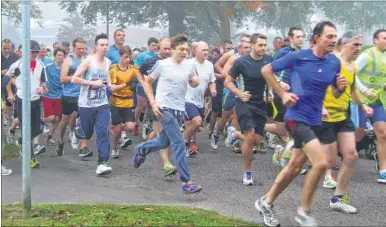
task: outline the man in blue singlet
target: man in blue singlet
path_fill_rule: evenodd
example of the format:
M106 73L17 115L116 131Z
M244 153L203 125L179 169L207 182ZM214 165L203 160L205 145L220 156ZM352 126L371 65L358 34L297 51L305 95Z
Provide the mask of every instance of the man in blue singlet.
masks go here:
M63 93L61 105L62 105L62 118L59 124L58 131L59 129L59 140L57 145L56 152L58 156L62 156L64 147L64 136L67 124L70 123L70 137L72 148L76 150L79 146L79 142L74 135L76 115L73 115L74 112L78 112L78 99L80 92L80 86L71 82L71 78L84 58L85 42L82 38L78 38L73 40L72 44L73 46L73 53L71 54L64 60L61 71L60 81L63 85ZM87 140L81 143L85 143L87 147Z

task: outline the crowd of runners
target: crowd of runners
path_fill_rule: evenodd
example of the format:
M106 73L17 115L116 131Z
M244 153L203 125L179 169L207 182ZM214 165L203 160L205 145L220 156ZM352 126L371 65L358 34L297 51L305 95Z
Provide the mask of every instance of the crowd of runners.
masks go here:
M264 223L269 226L279 226L279 221L275 215L273 204L282 191L301 173L307 172L302 198L295 219L301 226L317 226L311 214L311 202L320 179L324 177L323 187L335 189L330 201L330 209L352 214L358 210L347 201L347 187L354 172L358 156L356 144L362 140L368 124L374 129L376 150L374 157L378 174L376 182L386 184L386 29L379 29L373 35L373 46L361 53L364 38L354 32L345 32L342 37L337 37L337 30L333 22L323 21L316 24L308 40L300 27L290 27L287 38L275 37L272 51L267 52L267 37L259 33L242 35L235 46L230 40L212 48L204 41L190 42L184 34L158 39L149 37L147 50L132 49L125 44L125 32L119 29L114 32L114 43L110 44L107 36L103 33L96 36L94 49L89 53L82 38L75 38L72 43L54 43L52 57L47 55L47 48L34 40L30 41L31 110L32 168L40 166L37 157L51 146L59 157L64 155L64 143L69 141L82 159L93 156L93 151L88 148L88 143L95 131L98 159L96 175L111 174L113 170L108 164L109 159L119 158L121 149L127 149L132 143L131 137L140 135L145 142L136 145L132 161L133 168L147 168L144 162L149 154L158 150L164 165L164 176L180 175L182 193L196 193L202 190L202 186L192 182L187 159L200 154L196 134L209 130L208 144L216 151L223 136L225 146L242 155L244 172L240 178L245 186L254 186L253 170L258 171L259 167L252 168L253 153L266 152L268 147L273 149L273 164L282 167L270 190L255 201L255 207L264 217ZM10 127L5 131L8 144L18 144L21 153L22 136L15 141L16 129L22 127L22 73L21 48L15 54L11 40L6 39L1 42L2 105L3 124ZM43 132L48 134L46 147L39 143L39 137ZM2 176L13 173L2 164ZM330 175L333 168L340 169L336 179ZM336 167L338 153L342 160L340 166ZM310 49L302 49L306 40L310 45ZM69 128L69 139L64 137ZM308 160L310 167L304 168Z

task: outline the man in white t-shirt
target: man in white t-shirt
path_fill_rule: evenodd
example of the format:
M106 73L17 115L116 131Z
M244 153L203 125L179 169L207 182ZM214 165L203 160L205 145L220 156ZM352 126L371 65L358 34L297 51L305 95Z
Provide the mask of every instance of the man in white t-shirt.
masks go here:
M197 87L199 84L199 80L196 74L194 65L191 61L185 60L189 52L188 39L182 35L176 35L172 40L171 46L173 51L172 57L157 62L143 84L144 89L148 98L154 114L159 120L163 128L158 137L140 144L135 149L136 153L133 159L133 164L134 168L139 168L144 162L148 154L152 152L164 149L171 145L173 151L178 173L182 182L182 193L195 193L201 191L202 187L191 182L190 176L190 172L185 155L184 139L180 129L184 114L185 108L185 98L188 84L192 87ZM153 81L158 79L155 99L152 88Z
M185 126L184 135L186 151L186 156L189 157L197 154L197 150L191 145L190 141L192 136L199 128L202 124L202 120L204 116L204 98L206 90L209 84L209 89L211 93L212 97L216 96L216 90L214 70L213 64L207 60L208 56L209 48L207 43L201 41L196 44L194 52L196 53L196 57L190 60L195 66L195 72L199 79L199 86L193 88L189 86L185 98Z

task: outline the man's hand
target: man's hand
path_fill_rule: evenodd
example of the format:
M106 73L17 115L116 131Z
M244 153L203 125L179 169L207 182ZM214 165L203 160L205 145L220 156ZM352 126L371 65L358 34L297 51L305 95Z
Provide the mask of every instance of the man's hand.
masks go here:
M5 70L1 70L1 74L4 75L7 73L8 69L3 69Z
M217 92L216 89L210 89L210 92L212 97L216 97L217 96Z
M365 114L367 118L371 117L373 114L373 108L372 108L365 104L361 104L363 105L361 107Z
M322 112L323 119L328 119L329 118L329 114L326 108L324 106Z
M335 76L337 76L337 87L338 91L342 93L346 90L347 86L347 81L345 77L340 75L339 73Z
M289 91L290 89L290 88L289 84L286 83L282 81L280 81L279 84L284 91Z
M48 93L48 89L43 87L44 86L40 86L37 90L38 95L44 95Z
M155 101L154 101L150 103L154 114L158 119L162 117L162 114L158 105Z
M272 102L274 98L274 95L272 90L271 89L268 93L268 97L267 101L270 102Z
M284 92L281 98L283 103L283 105L288 106L286 107L291 107L296 104L297 100L299 99L297 95L293 93L285 92Z
M365 92L365 96L369 99L371 100L376 98L376 96L373 90L371 89L367 89Z
M239 97L243 102L246 102L250 100L251 96L250 92L248 91L246 91L242 93L239 95Z
M8 95L7 100L11 103L13 103L15 100L15 98L13 94L12 93Z
M105 85L103 81L101 80L97 80L95 81L91 81L89 82L91 86L93 86L95 88L99 88L104 86Z

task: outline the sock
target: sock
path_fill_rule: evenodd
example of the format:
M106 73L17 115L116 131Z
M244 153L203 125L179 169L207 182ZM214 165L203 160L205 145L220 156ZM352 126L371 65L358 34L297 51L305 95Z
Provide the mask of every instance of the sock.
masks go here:
M252 173L250 172L246 172L247 178L248 179L252 178Z
M332 176L330 175L325 175L325 180L331 180L332 178Z
M190 142L185 142L185 147L188 148L190 147Z
M382 171L381 169L379 173L382 174L386 174L386 169L383 169Z
M334 195L331 200L332 203L336 203L338 200L343 198L343 195Z
M50 135L48 135L48 140L52 139L52 136Z

